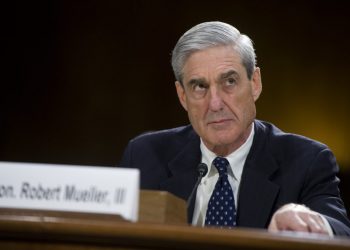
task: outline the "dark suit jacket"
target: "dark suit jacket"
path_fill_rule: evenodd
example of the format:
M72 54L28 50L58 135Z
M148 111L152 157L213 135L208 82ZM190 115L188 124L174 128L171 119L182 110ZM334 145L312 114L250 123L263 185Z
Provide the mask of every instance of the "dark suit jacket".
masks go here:
M255 120L255 133L252 146L245 163L240 184L237 214L237 225L242 227L267 228L273 214L278 208L287 203L294 203L303 204L311 209L324 215L329 222L336 235L350 235L350 223L347 217L345 208L339 194L338 185L339 181L337 177L338 168L335 158L330 150L323 144L298 135L284 133L273 125L262 121ZM183 199L187 200L195 184L197 177L196 167L201 162L200 139L191 126L177 128L144 134L130 141L125 151L119 166L137 168L141 170L141 189L165 190ZM189 211L189 223L192 219L193 207L192 200Z

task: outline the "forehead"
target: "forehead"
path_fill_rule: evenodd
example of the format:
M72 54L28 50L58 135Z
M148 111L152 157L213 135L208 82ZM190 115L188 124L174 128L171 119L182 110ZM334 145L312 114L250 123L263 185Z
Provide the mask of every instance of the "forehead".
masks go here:
M184 80L193 78L204 77L206 78L213 74L216 75L229 70L233 70L239 73L244 69L240 55L234 50L232 46L219 46L217 47L213 47L203 50L195 52L189 56L187 60L184 65L183 72Z

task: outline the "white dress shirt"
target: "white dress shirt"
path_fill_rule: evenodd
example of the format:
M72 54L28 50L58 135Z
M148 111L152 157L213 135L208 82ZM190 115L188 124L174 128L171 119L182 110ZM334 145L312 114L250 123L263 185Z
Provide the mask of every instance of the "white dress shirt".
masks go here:
M202 161L200 162L207 164L208 168L208 172L202 179L197 189L195 204L192 222L192 225L203 226L205 221L206 214L208 203L217 181L219 176L217 169L212 165L213 160L218 156L208 149L205 145L201 139L200 147L202 155ZM244 164L248 154L252 145L254 134L254 122L252 125L252 129L249 136L245 142L239 148L229 155L225 157L228 161L230 165L228 169L228 180L232 188L234 195L236 208L237 208L238 200L239 187Z

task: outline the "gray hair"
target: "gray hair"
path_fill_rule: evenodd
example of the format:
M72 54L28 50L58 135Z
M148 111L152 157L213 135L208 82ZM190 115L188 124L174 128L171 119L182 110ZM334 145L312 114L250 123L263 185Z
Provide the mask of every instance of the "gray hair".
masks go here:
M216 21L212 22L207 22L201 23L193 27L182 35L178 41L172 53L172 57L171 62L176 80L182 83L183 77L183 67L190 55L198 51L204 50L211 47L231 45L236 52L241 56L242 63L246 70L248 78L251 79L253 74L256 63L256 56L251 39L247 36L241 33L234 27L226 23Z

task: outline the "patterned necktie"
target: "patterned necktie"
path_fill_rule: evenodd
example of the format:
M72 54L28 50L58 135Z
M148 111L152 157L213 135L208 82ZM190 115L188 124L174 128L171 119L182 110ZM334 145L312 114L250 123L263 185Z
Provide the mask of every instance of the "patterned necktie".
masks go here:
M229 166L229 163L226 158L220 157L216 157L213 162L213 164L217 169L219 173L219 177L209 201L206 215L205 224L207 226L214 226L222 228L225 227L231 228L236 226L236 213L234 197L232 189L228 180L227 171L227 166Z

